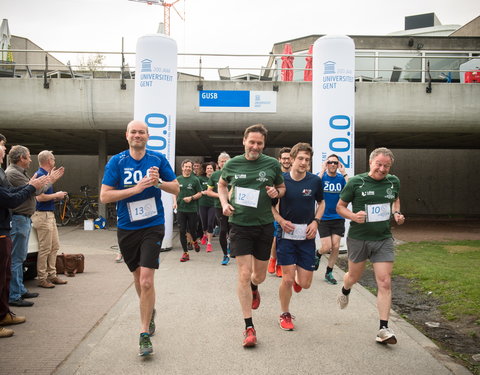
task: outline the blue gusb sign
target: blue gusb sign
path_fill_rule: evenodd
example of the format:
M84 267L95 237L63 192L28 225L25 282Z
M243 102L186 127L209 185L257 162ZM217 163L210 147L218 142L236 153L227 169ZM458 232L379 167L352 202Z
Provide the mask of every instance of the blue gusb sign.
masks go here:
M199 93L199 107L250 107L250 91L217 90L204 90Z

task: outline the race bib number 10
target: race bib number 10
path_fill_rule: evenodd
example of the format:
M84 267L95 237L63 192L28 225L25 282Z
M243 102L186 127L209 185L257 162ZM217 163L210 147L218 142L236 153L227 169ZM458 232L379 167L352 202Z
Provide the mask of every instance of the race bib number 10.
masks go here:
M381 204L369 204L365 205L365 211L367 212L366 221L367 222L377 222L390 220L391 211L390 207L390 203L385 203Z

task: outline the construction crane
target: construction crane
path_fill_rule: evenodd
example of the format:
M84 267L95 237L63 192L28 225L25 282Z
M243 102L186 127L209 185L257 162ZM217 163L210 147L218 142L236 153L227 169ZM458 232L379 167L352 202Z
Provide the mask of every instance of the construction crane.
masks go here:
M164 34L169 35L170 35L170 8L173 8L181 19L184 20L184 16L181 15L179 11L175 8L174 4L175 4L181 0L176 0L170 3L167 2L163 0L128 0L131 1L146 3L149 5L160 5L164 7Z

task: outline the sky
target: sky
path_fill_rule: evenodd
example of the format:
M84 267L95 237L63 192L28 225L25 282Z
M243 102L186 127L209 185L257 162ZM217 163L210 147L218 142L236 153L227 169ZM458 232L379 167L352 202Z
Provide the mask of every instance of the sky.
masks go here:
M464 25L480 14L480 0L404 0L400 1L378 0L349 0L333 1L311 0L181 0L174 5L180 13L185 15L185 20L180 19L175 11L171 9L171 37L177 41L178 53L252 54L269 54L274 43L314 34L383 35L404 29L404 16L434 12L443 25L454 24ZM122 37L124 37L124 49L128 52L135 52L136 41L140 36L157 32L159 23L163 21L163 7L125 0L0 0L0 18L8 19L11 34L28 38L45 50L59 50L100 52L121 50ZM197 65L198 58L179 57L179 67ZM66 57L56 54L63 62L71 60L72 64L79 63L80 55ZM266 56L256 62L249 61L244 64L259 66L266 64ZM215 61L204 56L201 63L207 68ZM119 56L109 58L107 64L119 65ZM229 65L228 59L217 61L217 67ZM134 59L132 55L126 60L134 66Z

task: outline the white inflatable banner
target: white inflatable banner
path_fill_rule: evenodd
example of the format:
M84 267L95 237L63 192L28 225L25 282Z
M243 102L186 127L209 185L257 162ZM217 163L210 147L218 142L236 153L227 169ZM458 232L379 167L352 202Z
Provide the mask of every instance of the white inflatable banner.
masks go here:
M174 40L164 34L154 34L140 37L137 42L136 53L136 64L134 110L134 119L143 121L149 126L149 140L146 148L164 154L173 168L175 167L176 106L177 90L177 46ZM165 236L161 248L168 249L172 247L173 221L173 199L171 194L162 192L162 201L165 213Z
M313 173L321 172L323 162L332 154L336 154L346 169L349 176L354 176L354 119L355 107L354 103L355 87L355 48L353 40L346 36L331 36L327 35L318 39L314 44L313 53L312 110L312 136L314 153L313 164Z

